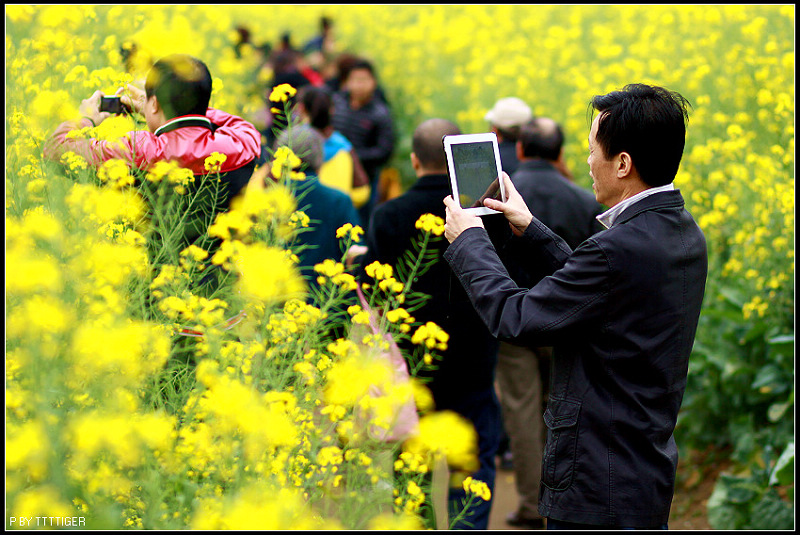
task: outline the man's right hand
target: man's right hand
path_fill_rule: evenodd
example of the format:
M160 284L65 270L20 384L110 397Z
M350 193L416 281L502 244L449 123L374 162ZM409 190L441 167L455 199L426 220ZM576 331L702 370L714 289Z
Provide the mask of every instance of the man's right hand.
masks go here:
M105 95L100 90L96 90L89 98L83 100L79 106L79 110L82 116L90 119L96 127L106 119L111 116L111 113L99 111L101 98Z
M521 236L532 221L533 217L524 200L517 191L507 173L503 172L502 175L505 192L507 200L503 202L493 199L485 199L484 206L498 211L503 213L509 222L513 233L517 236Z

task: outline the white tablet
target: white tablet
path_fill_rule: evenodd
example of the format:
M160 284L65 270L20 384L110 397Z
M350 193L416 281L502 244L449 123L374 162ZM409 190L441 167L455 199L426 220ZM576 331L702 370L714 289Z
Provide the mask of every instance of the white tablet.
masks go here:
M447 159L448 169L453 197L463 209L476 215L497 214L495 210L483 206L483 200L489 197L504 201L506 197L502 181L499 179L502 171L497 138L495 133L481 133L477 134L446 135L442 138Z

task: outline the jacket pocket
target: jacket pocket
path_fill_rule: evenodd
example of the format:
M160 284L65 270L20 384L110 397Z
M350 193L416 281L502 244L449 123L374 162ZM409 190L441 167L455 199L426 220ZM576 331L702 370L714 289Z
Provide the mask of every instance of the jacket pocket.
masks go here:
M547 438L542 461L542 483L550 489L558 491L565 490L571 485L576 462L578 427L581 403L568 400L551 398L544 414L544 421L547 428Z

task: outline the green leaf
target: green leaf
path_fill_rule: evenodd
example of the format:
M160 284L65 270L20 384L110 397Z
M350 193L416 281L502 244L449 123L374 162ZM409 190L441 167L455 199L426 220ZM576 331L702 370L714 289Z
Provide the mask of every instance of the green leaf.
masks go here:
M775 491L771 490L766 493L759 502L755 504L752 510L750 522L751 528L762 530L791 530L794 526L794 510L791 504L781 499Z
M724 298L726 302L732 305L737 309L741 310L746 302L745 298L741 294L741 293L729 288L720 288L719 291L720 295Z
M794 334L789 334L783 335L776 336L767 340L770 345L793 345L795 339Z
M769 485L791 485L794 481L794 464L795 450L794 443L792 440L786 447L778 459L770 475Z
M730 501L729 494L731 481L737 479L730 476L722 474L716 483L713 491L707 503L708 520L713 529L718 530L729 530L736 529L744 523L746 518L745 513L742 507L733 505Z
M763 387L770 387L770 393L776 394L780 394L787 391L790 387L791 383L791 378L787 376L783 369L773 364L767 364L759 369L750 387L757 390Z
M789 400L785 402L780 402L772 404L769 408L767 412L767 416L770 422L775 423L782 419L785 414L789 408L793 407L793 402Z

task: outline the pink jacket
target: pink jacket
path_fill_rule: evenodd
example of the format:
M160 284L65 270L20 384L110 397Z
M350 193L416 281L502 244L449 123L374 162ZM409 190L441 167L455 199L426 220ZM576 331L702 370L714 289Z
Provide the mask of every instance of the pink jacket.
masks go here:
M228 157L219 171L224 173L236 170L254 161L260 154L260 133L252 124L236 116L209 107L206 116L190 115L174 118L162 126L154 133L147 131L132 131L118 141L109 141L81 138L67 139L67 133L74 129L91 126L90 121L84 118L80 122L68 121L58 126L45 145L44 154L46 158L57 161L65 152L73 151L95 166L112 159L124 159L133 163L135 167L146 170L151 164L160 161L176 160L183 168L191 169L195 175L208 173L204 167L205 159L215 151Z

